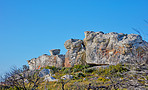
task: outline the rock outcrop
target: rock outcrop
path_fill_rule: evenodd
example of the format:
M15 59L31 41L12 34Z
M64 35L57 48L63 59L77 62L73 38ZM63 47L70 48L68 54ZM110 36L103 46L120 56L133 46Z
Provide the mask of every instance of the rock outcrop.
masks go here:
M64 55L60 55L60 49L54 49L49 51L51 55L50 56L45 54L36 58L34 58L30 60L28 60L28 65L29 63L30 70L38 69L41 67L49 66L64 67L71 67L78 64L89 64L106 65L112 65L120 63L129 62L135 58L135 57L142 58L139 60L147 59L147 64L148 62L148 58L145 51L145 47L148 46L148 43L145 41L141 39L143 38L139 35L135 34L126 34L113 32L109 33L97 32L90 31L86 31L84 40L76 39L70 39L65 42L64 45L67 50L66 54Z
M86 31L85 34L84 42L86 50L86 61L87 63L102 64L113 64L111 65L117 64L121 62L126 62L131 61L129 60L133 58L133 56L132 56L135 51L141 53L139 52L143 52L144 45L145 47L147 43L144 41L143 41L141 36L136 34L126 34L113 32L104 34L103 32L100 32ZM135 53L134 55L136 55Z
M65 62L65 55L56 55L56 54L59 54L59 52L58 53L56 52L56 54L55 54L55 52L52 52L50 57L50 55L44 54L41 56L38 57L38 58L33 58L34 59L28 60L29 68L30 70L40 69L41 67L46 67L47 66L63 67L64 66L64 62ZM57 51L59 51L59 49L57 49ZM53 50L56 51L56 50Z

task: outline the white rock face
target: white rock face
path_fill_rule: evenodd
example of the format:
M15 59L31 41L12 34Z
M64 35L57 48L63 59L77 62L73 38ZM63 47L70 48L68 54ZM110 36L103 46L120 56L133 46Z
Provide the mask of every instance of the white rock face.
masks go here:
M135 49L137 51L140 47L141 49L139 50L144 50L141 48L145 48L142 46L145 46L147 43L144 41L143 41L141 36L136 34L129 34L117 33L113 32L104 34L103 32L100 32L86 31L85 34L84 42L86 50L86 61L87 63L104 64L116 64L122 62L129 61L132 57L131 55Z
M65 59L65 55L52 55L50 56L46 54L43 55L38 57L39 58L34 58L30 60L28 60L29 68L31 70L40 69L41 67L52 66L59 67L63 67L64 65Z

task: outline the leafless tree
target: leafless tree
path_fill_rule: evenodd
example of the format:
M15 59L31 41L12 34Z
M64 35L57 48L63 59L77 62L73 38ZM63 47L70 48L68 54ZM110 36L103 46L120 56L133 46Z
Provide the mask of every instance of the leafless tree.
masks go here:
M43 81L42 78L40 78L38 74L39 72L38 70L30 71L29 71L27 66L23 66L23 68L12 67L10 71L3 76L1 80L3 80L5 84L5 86L12 87L12 88L15 87L18 89L20 88L24 90L30 89L31 90L35 90L42 81Z

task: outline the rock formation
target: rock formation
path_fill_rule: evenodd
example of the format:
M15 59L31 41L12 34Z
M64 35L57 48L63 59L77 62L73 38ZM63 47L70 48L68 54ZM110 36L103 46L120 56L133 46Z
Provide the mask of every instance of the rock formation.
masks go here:
M39 58L34 58L30 60L28 60L29 68L30 70L39 69L42 67L51 66L59 67L63 67L64 65L65 59L65 55L56 55L60 53L59 49L56 50L56 49L49 51L51 52L51 56L46 54L42 54L44 55L37 57Z
M143 41L141 36L136 34L129 34L117 33L113 32L104 34L103 32L99 32L87 31L85 33L84 43L86 48L86 61L87 63L104 64L111 64L113 65L121 62L125 62L130 61L131 57L132 58L131 54L136 50L138 53L141 49L142 51L145 45L146 46L147 43L144 41Z
M69 67L79 64L84 64L85 62L85 50L84 45L82 40L78 39L69 39L71 40L67 40L64 45L67 50L68 50L65 56L65 64L64 62L65 67Z
M67 40L64 44L64 45L67 50L66 54L64 55L59 55L60 53L60 49L56 49L50 50L50 52L51 56L45 54L37 58L34 58L28 61L28 62L30 69L31 70L38 69L41 67L49 66L64 67L71 67L78 64L97 64L102 65L107 64L112 65L120 63L129 62L131 61L134 56L142 58L141 60L144 58L148 58L143 56L144 53L145 55L145 46L148 46L148 43L145 41L141 39L143 38L139 35L135 34L126 34L113 32L109 33L97 32L90 31L86 31L84 40L77 39L73 39Z

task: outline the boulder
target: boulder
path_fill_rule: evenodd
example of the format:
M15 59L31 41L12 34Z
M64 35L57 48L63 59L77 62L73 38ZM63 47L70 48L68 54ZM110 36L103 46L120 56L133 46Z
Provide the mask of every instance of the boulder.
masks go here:
M84 42L86 50L85 49L86 57L86 61L87 63L102 64L110 64L112 65L124 62L130 61L130 59L134 56L132 56L134 52L138 50L138 52L143 52L144 50L143 51L144 45L145 47L147 43L144 41L143 41L141 36L136 34L126 34L113 32L109 33L97 32L90 31L86 31L85 34Z
M65 47L68 51L66 53L65 57L65 61L64 66L66 67L70 67L78 64L82 64L85 63L85 48L82 40L78 39L69 39L71 40L67 40L64 45Z
M51 77L51 73L52 74L50 69L44 69L46 68L42 69L39 73L39 77L43 77L47 75L50 75Z
M30 70L40 69L41 67L45 68L44 67L48 66L63 67L64 65L65 59L65 55L52 55L50 56L46 54L42 54L44 55L37 57L39 58L34 58L30 60L28 60L29 67L29 71Z
M54 77L47 75L44 77L44 81L48 81L49 82L53 81L57 81L59 80L54 78Z
M63 76L60 78L65 80L68 79L73 79L73 75L67 75L69 74Z

